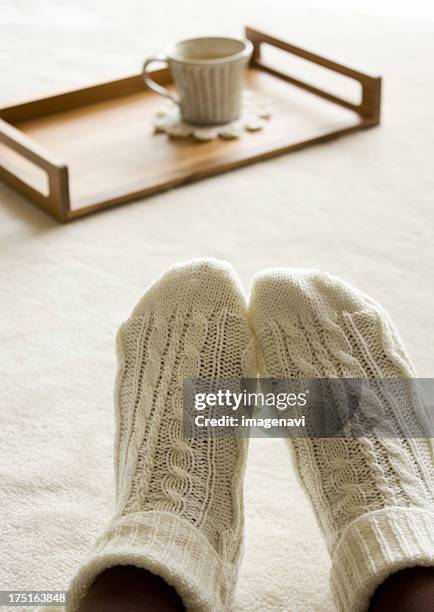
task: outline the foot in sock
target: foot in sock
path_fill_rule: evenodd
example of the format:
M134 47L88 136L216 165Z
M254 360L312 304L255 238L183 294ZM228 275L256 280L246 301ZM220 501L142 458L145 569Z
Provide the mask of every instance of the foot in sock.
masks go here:
M119 366L115 392L117 434L115 454L116 494L116 514L71 583L69 610L75 610L97 576L111 566L130 565L141 567L160 576L177 591L188 611L215 612L227 609L233 593L240 557L243 527L242 484L248 441L232 438L185 439L183 433L183 383L186 378L212 378L233 379L256 376L253 341L246 321L245 300L230 266L210 260L199 260L173 267L147 291L118 332L117 343Z
M367 610L370 598L378 585L398 569L421 565L434 566L434 484L432 448L428 439L406 439L398 435L394 438L326 439L295 438L290 444L298 476L311 502L318 521L325 536L332 560L331 581L333 595L338 608L342 612ZM262 273L255 278L252 288L249 315L257 344L260 375L266 378L408 378L416 375L392 322L385 311L371 299L339 279L317 271L277 270ZM397 408L406 412L408 418L418 420L417 407L409 397L403 398Z

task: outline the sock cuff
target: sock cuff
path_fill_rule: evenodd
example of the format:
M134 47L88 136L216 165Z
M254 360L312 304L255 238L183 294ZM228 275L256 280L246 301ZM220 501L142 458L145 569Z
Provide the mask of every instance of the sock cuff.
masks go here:
M331 589L339 612L367 612L369 601L375 590L388 576L402 569L418 566L434 566L434 513L418 508L393 507L371 512L360 517L350 524L343 533L332 559L331 580Z
M233 564L223 562L201 532L187 521L171 513L156 511L150 511L130 514L113 520L97 541L91 552L72 581L70 588L67 612L75 612L87 592L99 574L111 567L119 565L131 565L145 569L163 578L169 585L173 586L182 600L187 612L222 612L227 610L232 597L235 578L235 569Z

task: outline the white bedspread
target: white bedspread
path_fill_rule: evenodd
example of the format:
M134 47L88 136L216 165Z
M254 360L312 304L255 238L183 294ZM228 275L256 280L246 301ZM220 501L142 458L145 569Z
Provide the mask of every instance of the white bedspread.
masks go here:
M145 54L159 50L173 39L208 32L238 34L245 21L350 65L385 76L383 126L244 169L62 226L56 223L1 183L0 188L0 407L0 589L63 589L86 549L110 515L112 499L112 388L115 369L114 332L146 286L170 264L197 256L211 256L231 261L247 289L254 271L271 266L318 267L340 275L374 297L390 310L422 376L433 376L434 259L433 254L434 190L433 26L431 22L308 9L283 0L272 3L225 0L145 3L138 0L76 0L1 0L0 5L0 105L137 71ZM282 441L252 440L246 484L247 532L245 557L234 610L241 612L332 611L327 582L329 561L311 510L298 484Z

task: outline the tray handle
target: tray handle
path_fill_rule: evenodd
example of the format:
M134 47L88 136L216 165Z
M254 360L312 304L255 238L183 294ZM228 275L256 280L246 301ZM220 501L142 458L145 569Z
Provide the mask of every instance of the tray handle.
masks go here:
M362 118L364 126L369 127L380 124L381 82L381 77L373 77L347 67L298 47L275 38L250 27L245 27L245 36L253 43L254 49L251 62L252 66L289 82L316 95L356 112ZM330 93L286 74L282 73L267 65L261 59L261 43L266 43L321 66L348 77L354 79L360 83L362 88L362 99L360 104L354 104Z
M54 159L38 145L24 134L0 118L0 142L45 172L48 180L48 194L44 194L37 190L25 181L12 173L3 165L0 158L0 178L24 195L31 198L41 208L59 221L64 222L68 220L69 202L68 171L66 165Z

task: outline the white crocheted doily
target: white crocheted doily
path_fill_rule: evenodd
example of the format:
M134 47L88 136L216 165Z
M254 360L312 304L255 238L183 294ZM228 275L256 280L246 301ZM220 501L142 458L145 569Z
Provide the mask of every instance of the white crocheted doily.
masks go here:
M173 138L185 138L192 137L200 142L209 141L218 138L229 140L241 137L244 132L255 132L263 129L268 121L271 117L271 111L267 102L257 97L249 90L243 91L242 106L242 113L238 120L223 125L200 127L183 122L180 115L179 107L174 103L170 101L166 101L160 110L158 110L154 117L153 124L155 132L163 132Z

